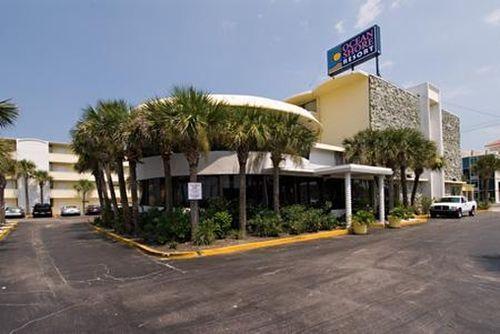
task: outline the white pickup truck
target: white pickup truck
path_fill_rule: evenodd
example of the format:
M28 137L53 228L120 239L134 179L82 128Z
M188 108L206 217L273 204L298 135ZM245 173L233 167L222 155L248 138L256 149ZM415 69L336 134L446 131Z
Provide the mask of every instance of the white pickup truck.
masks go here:
M447 196L442 198L438 201L433 203L430 208L430 214L432 218L439 216L453 216L457 218L461 218L464 214L468 213L469 216L474 216L476 212L477 206L476 201L469 201L463 196Z

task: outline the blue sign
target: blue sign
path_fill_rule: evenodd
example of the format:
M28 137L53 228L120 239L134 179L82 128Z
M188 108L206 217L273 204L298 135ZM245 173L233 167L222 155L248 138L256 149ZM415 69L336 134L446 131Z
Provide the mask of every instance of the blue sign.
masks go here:
M364 62L380 55L381 54L380 29L378 25L374 25L366 30L344 42L327 51L328 71L328 76L334 76L340 73Z

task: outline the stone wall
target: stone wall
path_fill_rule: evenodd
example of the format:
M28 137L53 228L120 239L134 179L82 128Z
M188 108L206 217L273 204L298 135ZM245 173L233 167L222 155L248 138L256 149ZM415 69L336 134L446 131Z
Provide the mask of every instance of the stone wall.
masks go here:
M462 163L460 147L460 118L444 110L442 110L442 122L443 144L445 165L444 170L445 180L455 180L460 181L462 173Z
M410 127L420 129L420 123L419 100L417 96L386 81L376 76L370 75L369 80L369 95L370 125L371 129L377 130L391 127L396 128Z

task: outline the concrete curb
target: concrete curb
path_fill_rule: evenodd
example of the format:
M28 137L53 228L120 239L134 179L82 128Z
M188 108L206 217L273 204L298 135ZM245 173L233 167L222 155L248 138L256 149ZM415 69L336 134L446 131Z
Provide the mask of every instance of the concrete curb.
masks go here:
M427 223L429 219L427 218L415 218L417 219L406 221L401 221L401 227L405 227L419 225Z
M296 243L340 236L349 234L349 231L345 229L339 230L327 231L280 238L270 240L246 243L246 244L228 246L216 248L195 251L177 252L166 252L160 251L127 238L125 238L117 234L102 228L92 225L96 231L110 238L125 244L131 247L138 249L147 254L154 256L173 259L187 259L199 257L211 256L241 252L257 249Z
M10 233L15 229L18 224L18 221L13 221L4 225L4 227L0 232L0 241L2 240Z

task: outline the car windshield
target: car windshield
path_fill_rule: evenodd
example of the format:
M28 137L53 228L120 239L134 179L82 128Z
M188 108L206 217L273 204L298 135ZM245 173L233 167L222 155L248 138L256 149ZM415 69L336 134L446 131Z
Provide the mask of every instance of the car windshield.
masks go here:
M67 209L74 209L77 207L75 206L66 206Z
M458 197L445 197L441 198L438 202L447 203L460 203L460 198Z
M10 212L16 212L20 211L20 209L15 207L8 207L4 210Z

